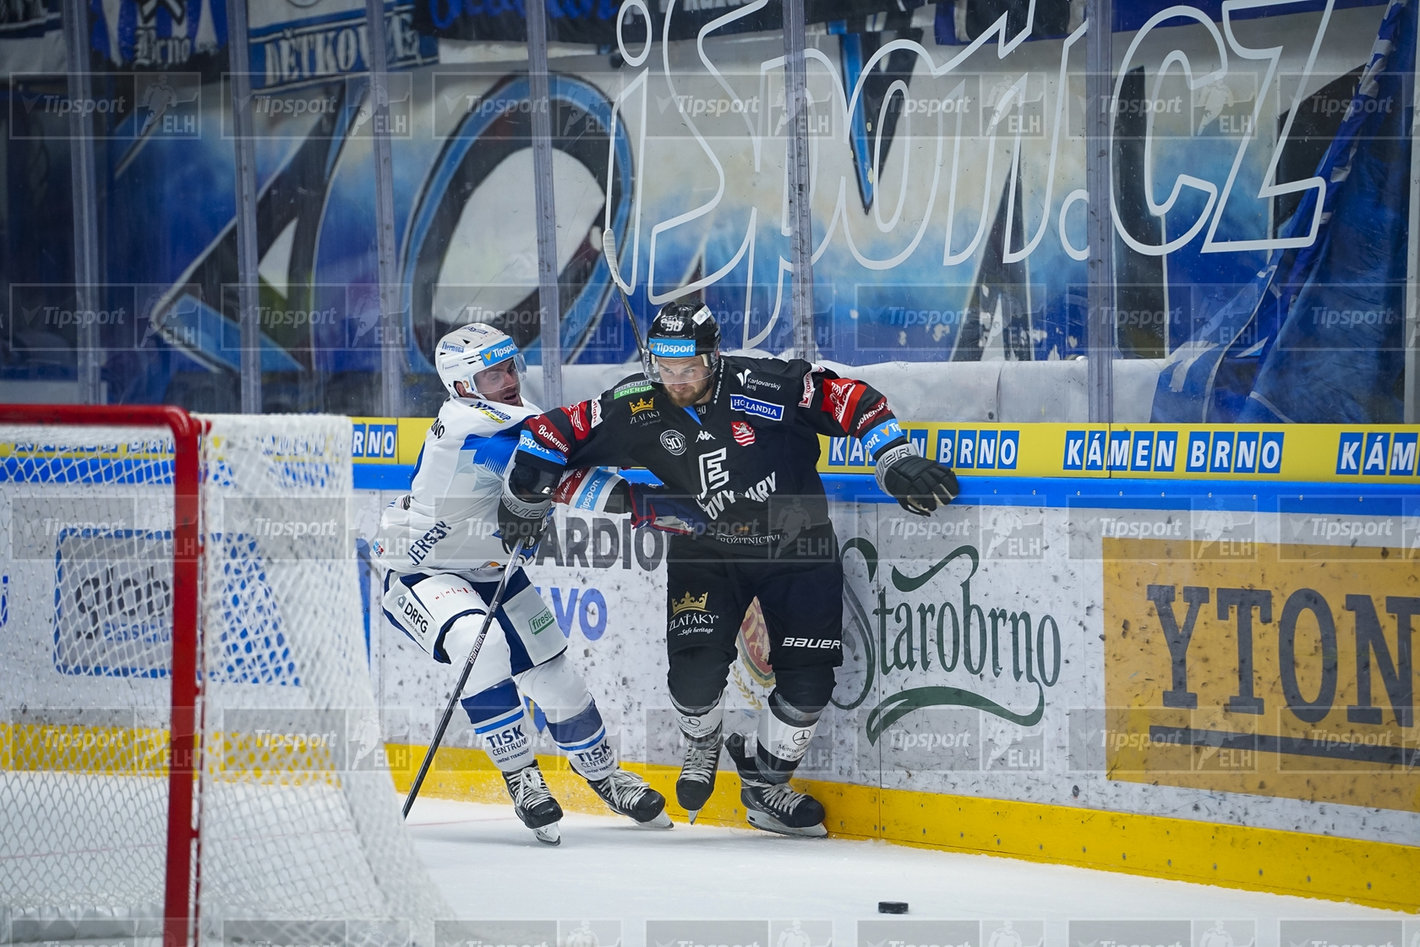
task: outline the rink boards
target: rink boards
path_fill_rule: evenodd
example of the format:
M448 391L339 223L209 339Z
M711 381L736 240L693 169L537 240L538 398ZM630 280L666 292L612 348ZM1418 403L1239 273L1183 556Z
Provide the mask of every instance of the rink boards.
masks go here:
M1415 721L1414 632L1420 610L1420 502L1415 428L1032 425L910 425L922 452L953 464L963 480L962 498L930 518L910 516L878 492L852 442L825 440L823 462L846 574L844 660L834 697L797 775L824 799L837 833L1415 909L1420 829L1420 734ZM530 569L629 760L641 763L669 790L682 751L665 693L663 537L631 531L617 519L562 512ZM371 651L390 733L409 725L396 757L414 755L431 725L429 708L451 676L375 623ZM750 615L728 689L732 726L747 728L771 685L762 623ZM402 485L428 422L401 421L375 442L390 455L357 462L357 487ZM454 748L444 756L441 792L493 786L480 753ZM722 772L720 788L701 818L741 823L733 774ZM369 493L366 526L393 493ZM356 419L358 442L368 445L375 420ZM544 735L547 765L559 766Z

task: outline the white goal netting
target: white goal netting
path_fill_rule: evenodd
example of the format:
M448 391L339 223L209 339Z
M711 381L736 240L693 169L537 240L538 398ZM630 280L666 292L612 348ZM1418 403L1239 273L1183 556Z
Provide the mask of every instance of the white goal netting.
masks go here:
M175 496L189 489L175 473L173 436L166 428L0 424L0 675L0 941L162 936L166 887L186 856L194 869L185 900L197 904L197 934L203 942L398 943L428 941L434 918L449 916L405 838L369 676L348 510L351 492L350 421L339 417L212 416L200 452L200 579L195 597L174 574L174 557L192 553L175 536ZM170 747L175 669L202 691L195 720L202 734L194 763L196 841L170 842ZM196 603L197 669L187 672L175 644L191 624L183 603Z

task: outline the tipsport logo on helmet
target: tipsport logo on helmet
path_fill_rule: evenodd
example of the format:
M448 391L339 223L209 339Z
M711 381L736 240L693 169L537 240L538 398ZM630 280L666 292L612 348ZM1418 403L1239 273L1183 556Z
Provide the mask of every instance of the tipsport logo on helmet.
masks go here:
M694 340L667 340L653 339L649 344L649 348L652 355L665 358L692 357L696 354L696 344Z
M516 344L510 339L492 346L480 353L480 358L485 365L491 365L516 355L518 351Z

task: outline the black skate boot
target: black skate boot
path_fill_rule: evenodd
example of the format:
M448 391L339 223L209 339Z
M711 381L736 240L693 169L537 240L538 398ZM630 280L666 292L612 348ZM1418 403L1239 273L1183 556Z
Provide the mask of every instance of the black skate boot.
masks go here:
M697 738L686 735L686 745L684 761L676 785L677 802L688 812L689 822L694 823L699 810L705 805L713 791L717 773L722 734L722 727L717 726L711 735Z
M794 790L787 782L773 783L766 780L761 773L743 735L736 733L727 738L725 746L739 773L742 785L741 797L750 824L759 829L792 836L821 837L828 835L822 822L826 813L821 804L811 796Z
M589 780L589 785L612 811L630 818L642 826L656 828L670 828L673 824L664 811L665 799L660 793L652 788L638 775L622 769L618 769L605 778L595 781Z
M552 845L560 844L560 830L557 824L564 814L559 804L551 794L536 762L515 771L502 773L514 806L515 813L525 826L532 830L539 841Z

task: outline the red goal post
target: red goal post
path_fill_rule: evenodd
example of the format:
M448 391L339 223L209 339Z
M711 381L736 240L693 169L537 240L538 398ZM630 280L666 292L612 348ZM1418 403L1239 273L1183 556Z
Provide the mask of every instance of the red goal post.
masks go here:
M304 930L351 943L403 943L428 939L424 926L447 912L407 840L387 764L363 645L353 542L347 516L351 493L350 419L330 416L198 416L167 406L0 405L0 525L8 539L0 558L7 598L0 619L0 834L0 940L44 940L62 936L161 938L164 944L301 937Z
M40 426L65 425L167 429L173 440L173 552L172 577L173 601L171 697L168 764L167 866L164 879L163 942L170 947L186 943L193 905L189 892L195 881L193 876L194 850L198 838L194 809L194 761L200 753L201 728L197 725L199 682L197 671L197 627L200 555L199 508L200 422L178 407L158 406L0 405L0 423Z

